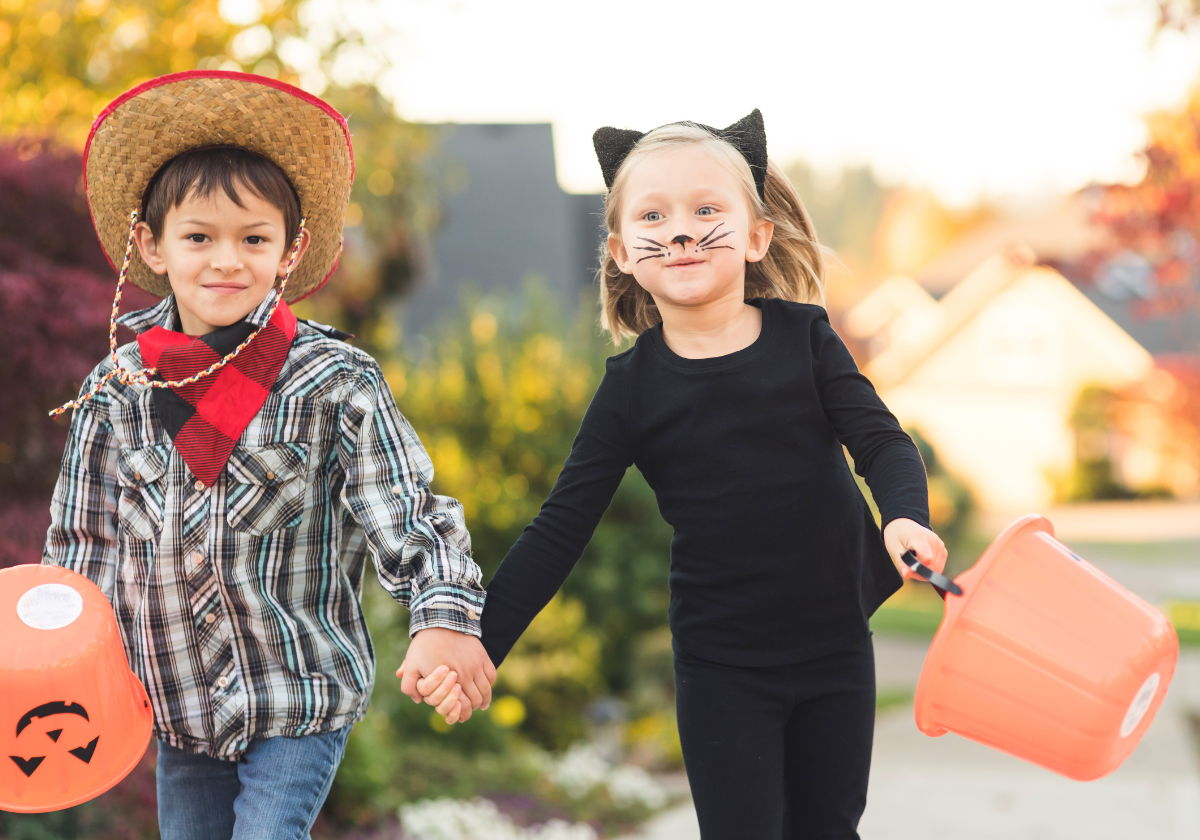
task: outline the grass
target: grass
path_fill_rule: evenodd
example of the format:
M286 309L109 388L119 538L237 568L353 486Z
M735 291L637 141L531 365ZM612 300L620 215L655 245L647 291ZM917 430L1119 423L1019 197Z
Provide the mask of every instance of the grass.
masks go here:
M940 624L943 614L943 602L930 585L910 581L880 607L871 619L871 628L875 633L931 638Z
M913 692L905 690L893 690L877 693L877 714L896 707L909 704L913 699Z

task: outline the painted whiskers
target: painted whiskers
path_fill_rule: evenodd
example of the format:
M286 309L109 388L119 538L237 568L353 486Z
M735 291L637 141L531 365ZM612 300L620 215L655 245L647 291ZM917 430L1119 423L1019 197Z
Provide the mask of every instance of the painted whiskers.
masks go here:
M634 250L655 252L637 259L637 264L647 259L659 258L668 256L671 244L677 244L686 252L687 242L692 242L693 238L684 234L679 234L666 245L649 238L638 236L639 240L650 243L650 246L633 246ZM714 244L735 231L728 230L716 235L719 228L725 226L723 222L717 224L711 231L700 240L695 242L694 249L698 251L704 251L723 248L733 250L732 246Z

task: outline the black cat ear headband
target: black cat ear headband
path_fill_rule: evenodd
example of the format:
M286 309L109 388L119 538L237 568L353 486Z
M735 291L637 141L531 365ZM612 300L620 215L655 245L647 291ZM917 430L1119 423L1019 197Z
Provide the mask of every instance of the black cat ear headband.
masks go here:
M695 124L713 135L730 143L743 155L750 167L760 199L765 200L765 183L768 159L764 120L760 111L756 108L751 113L724 129L717 129L706 125ZM611 189L616 174L621 165L638 142L649 133L611 127L602 127L593 133L593 143L607 188Z

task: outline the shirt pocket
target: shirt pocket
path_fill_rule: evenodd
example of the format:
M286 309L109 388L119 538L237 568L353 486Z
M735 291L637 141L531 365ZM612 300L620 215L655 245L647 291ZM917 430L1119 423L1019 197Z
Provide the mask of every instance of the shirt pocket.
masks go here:
M153 540L161 531L165 506L165 475L170 455L164 445L150 445L138 449L122 447L118 461L117 481L119 489L117 512L120 528L142 540Z
M255 448L239 447L234 449L227 464L227 522L235 530L259 536L275 531L297 526L303 517L306 480L306 468L309 446L305 443L280 443Z

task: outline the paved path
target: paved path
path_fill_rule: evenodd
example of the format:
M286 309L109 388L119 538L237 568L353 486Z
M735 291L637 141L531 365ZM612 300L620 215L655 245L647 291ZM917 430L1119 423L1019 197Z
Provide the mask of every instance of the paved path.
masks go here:
M863 840L1194 840L1200 837L1200 765L1187 714L1200 711L1200 650L1184 649L1171 689L1154 722L1133 755L1111 776L1089 783L1075 782L953 735L929 739L916 729L909 705L884 713L877 722L869 803L859 829ZM1099 548L1088 558L1143 597L1157 604L1169 597L1200 597L1200 556L1187 549L1156 560L1127 557ZM926 651L926 642L876 636L877 679L880 689L911 689L916 684ZM661 815L646 826L639 840L699 840L699 831L690 804Z

